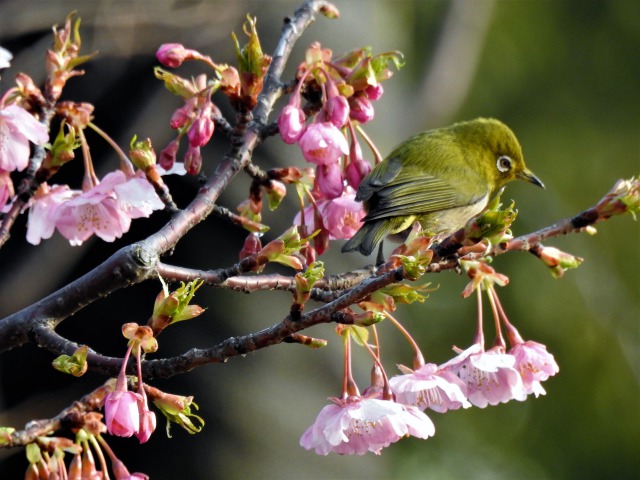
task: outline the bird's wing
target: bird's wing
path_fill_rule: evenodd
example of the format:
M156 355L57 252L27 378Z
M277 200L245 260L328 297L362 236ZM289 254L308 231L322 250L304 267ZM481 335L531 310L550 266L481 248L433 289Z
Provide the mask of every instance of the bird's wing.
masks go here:
M488 192L473 196L459 190L445 180L421 172L411 168L406 168L398 172L385 182L384 176L374 177L369 181L368 208L368 213L364 220L368 221L392 217L416 215L470 205L482 200Z

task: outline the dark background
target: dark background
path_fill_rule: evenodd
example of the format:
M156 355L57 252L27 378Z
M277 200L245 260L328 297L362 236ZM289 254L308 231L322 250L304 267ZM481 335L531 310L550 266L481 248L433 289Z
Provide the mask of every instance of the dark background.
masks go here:
M154 384L167 391L194 396L207 426L193 437L176 427L167 440L162 419L150 441L140 447L135 439L107 438L129 468L159 478L235 478L632 479L640 473L640 382L640 265L638 224L627 215L598 225L598 236L575 235L546 242L586 259L583 265L556 281L533 256L515 253L498 258L493 265L512 279L509 287L499 291L508 314L524 336L546 344L560 365L560 374L546 382L547 396L493 407L430 415L436 424L437 436L427 441L406 439L375 457L320 457L299 447L299 437L340 386L341 350L332 326L317 326L308 334L329 339L331 345L320 352L285 344ZM441 1L352 1L336 2L343 15L337 22L319 18L298 43L288 74L313 39L338 52L370 44L376 52L397 49L405 53L406 65L386 86L386 94L376 105L376 117L366 128L383 153L416 131L478 116L496 116L511 126L520 139L529 166L545 181L546 192L521 183L509 185L505 199L515 198L519 214L513 233L523 234L575 214L595 203L617 180L639 174L640 4L630 0L486 1L452 3ZM71 80L64 97L95 104L95 122L126 148L132 135L151 137L158 151L172 138L167 119L179 104L153 76L154 52L162 42L179 42L211 55L217 62L234 62L230 31L240 32L246 13L256 15L264 51L272 51L284 17L294 11L298 2L194 1L13 1L0 1L0 44L16 55L11 68L2 72L2 92L9 88L14 74L21 70L42 81L44 52L51 42L50 28L74 8L82 18L83 52L100 51L86 67L86 76ZM164 223L163 214L155 213L151 219L135 221L128 236L112 244L92 240L73 248L57 234L36 248L24 242L25 217L15 225L12 238L0 253L0 318L24 308L95 266L119 247L143 237ZM27 420L52 416L105 379L90 373L78 381L50 369L52 355L31 345L0 355L0 424L21 428ZM194 347L207 347L230 336L256 331L278 321L288 312L289 294L260 292L250 296L204 288L195 297L208 311L200 318L171 328L160 337L160 354L170 356ZM447 272L428 279L440 288L423 304L399 308L398 314L418 340L428 360L440 363L451 357L450 345L468 346L472 339L476 302L459 298L466 279ZM148 281L88 307L62 324L58 331L105 354L121 357L125 348L119 325L131 321L145 323L161 284ZM180 242L171 263L202 268L229 267L242 244L244 234L211 217ZM255 161L262 166L304 164L297 148L272 140L256 151ZM396 363L410 363L410 351L390 325L381 327L385 365L392 374ZM0 450L0 479L21 478L27 465L23 449ZM90 135L92 153L101 175L116 167L117 158L98 137ZM280 211L263 216L275 236L290 223L296 203L292 192ZM361 265L359 255L341 255L335 245L324 259L330 274ZM169 178L177 203L183 207L199 185L196 178ZM247 179L239 177L220 202L232 210L247 194ZM204 173L212 172L226 145L220 134L205 151ZM355 351L355 374L362 389L366 386L370 364L364 352ZM79 186L81 170L70 166L56 181ZM197 66L180 71L197 73Z

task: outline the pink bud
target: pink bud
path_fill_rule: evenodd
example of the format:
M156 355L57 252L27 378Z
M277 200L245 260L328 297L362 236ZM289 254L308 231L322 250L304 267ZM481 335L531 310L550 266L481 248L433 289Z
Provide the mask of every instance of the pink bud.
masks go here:
M212 104L209 101L200 111L199 115L193 123L188 132L188 137L190 145L194 147L200 147L206 145L209 141L214 132L215 124L211 117Z
M239 257L241 260L253 254L257 254L262 248L261 240L260 240L259 236L251 232L247 237L241 250L239 253Z
M348 121L350 109L347 99L344 96L337 95L329 97L325 105L326 119L337 127L340 128L344 126Z
M184 165L186 170L188 174L192 175L196 175L200 172L202 165L202 157L200 151L200 147L193 147L191 144L188 148L184 158Z
M384 90L382 84L378 83L375 85L370 85L364 90L369 100L374 101L378 100L383 94Z
M159 158L159 164L164 170L169 170L173 167L179 147L179 143L178 139L174 139L166 148L161 151Z
M184 105L176 109L173 113L170 120L170 127L173 129L177 129L181 128L190 122L194 115L194 111L196 107L196 101L195 97L185 102Z
M178 67L186 60L192 57L193 50L187 49L181 44L175 43L167 43L160 46L156 53L156 57L160 63L167 67L174 68Z
M341 196L344 187L342 173L339 163L333 163L331 164L318 166L317 171L317 179L318 187L326 199L330 200Z
M359 122L364 124L373 119L374 115L374 110L370 100L368 99L366 94L356 94L350 98L350 108L351 106L350 117Z
M305 159L309 162L318 165L326 165L338 162L341 155L348 153L348 144L346 139L341 131L336 126L329 122L317 122L308 126L298 141Z
M371 170L371 165L367 162L361 159L357 159L350 162L346 170L347 183L355 189L357 189L360 184L362 180Z
M302 110L292 105L288 105L283 108L277 120L281 137L284 142L288 144L292 144L299 140L305 128L305 117Z

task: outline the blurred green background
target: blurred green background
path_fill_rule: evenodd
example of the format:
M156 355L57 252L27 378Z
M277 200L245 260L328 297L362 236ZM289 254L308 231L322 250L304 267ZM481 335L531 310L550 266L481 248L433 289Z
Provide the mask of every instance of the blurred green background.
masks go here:
M488 408L434 414L437 436L427 441L407 439L383 451L382 456L320 457L299 447L298 439L330 397L339 393L342 356L332 325L317 326L307 333L330 339L330 347L315 352L296 345L282 345L154 384L168 391L194 396L207 425L194 437L174 427L172 439L165 438L163 424L145 446L132 439L108 439L131 470L145 472L153 478L416 479L631 479L640 476L640 229L629 215L599 225L597 236L574 235L546 242L586 259L581 267L556 280L533 256L516 253L497 258L493 266L510 277L510 285L499 292L509 317L525 337L546 344L560 365L560 374L546 382L547 396ZM337 53L370 44L376 52L396 49L405 53L406 65L389 83L367 130L383 153L417 131L479 116L495 116L510 125L520 139L528 164L547 185L545 192L524 184L510 184L504 198L514 198L520 213L513 232L521 235L571 216L594 204L618 179L640 174L640 3L630 0L487 1L349 1L336 2L343 16L336 22L321 18L303 35L288 69L289 78L307 45L316 39ZM153 77L154 51L163 42L181 42L222 62L233 62L230 30L240 33L245 13L257 16L264 51L272 51L284 17L295 11L298 1L6 1L0 2L0 44L15 53L14 67L2 73L2 92L9 88L14 73L25 71L41 82L43 70L42 54L50 43L50 27L75 8L82 18L83 50L100 52L86 67L86 77L71 80L65 98L96 104L95 121L125 147L133 134L151 137L158 151L172 138L167 119L179 104ZM144 236L164 223L161 213L135 223L129 235L112 245L92 241L73 249L57 235L37 248L24 244L24 218L15 227L12 239L0 252L0 319L30 304L96 265L119 247ZM30 346L0 355L0 424L20 427L29 419L49 417L104 380L95 374L72 380L48 367L53 355ZM256 331L278 321L288 312L289 294L260 292L250 296L202 288L197 297L208 309L202 318L174 327L160 338L160 353L173 356L191 347L207 347L230 336ZM398 316L417 338L428 360L440 363L451 357L451 345L465 347L472 341L476 302L459 296L467 280L450 272L427 279L439 287L424 304L399 307ZM145 322L160 283L146 282L87 308L61 325L60 332L111 356L125 353L119 327L125 321ZM170 263L209 269L231 265L245 236L210 218L180 243ZM304 163L298 149L274 140L257 149L254 160L263 167ZM411 363L410 350L389 324L380 327L385 365L392 374L396 363ZM22 450L0 451L0 478L20 478L27 464ZM324 257L330 274L363 265L362 256L340 254L337 244ZM292 194L279 212L263 217L277 236L291 220L296 205ZM90 138L94 157L102 173L116 167L115 156L96 138ZM199 186L196 179L169 179L181 207ZM220 201L232 210L247 194L247 180L240 177ZM227 146L219 134L205 152L205 173L210 173ZM355 352L355 374L362 389L367 385L370 363L364 352ZM80 171L70 168L57 181L79 182Z

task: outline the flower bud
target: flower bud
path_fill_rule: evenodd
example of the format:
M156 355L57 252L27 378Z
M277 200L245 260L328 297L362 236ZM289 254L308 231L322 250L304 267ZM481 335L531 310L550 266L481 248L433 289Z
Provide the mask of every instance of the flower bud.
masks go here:
M381 83L377 83L376 85L370 85L364 90L369 100L374 101L378 100L382 96L384 91L383 87Z
M200 151L200 147L195 147L191 145L188 148L184 158L184 165L186 170L188 174L192 175L196 175L200 172L202 165L202 157Z
M342 173L339 163L333 163L331 164L318 166L317 171L317 184L324 197L329 200L337 198L341 196L344 188Z
M137 141L137 136L134 135L130 144L130 157L134 165L142 171L147 171L148 168L156 164L156 155L149 138L141 141Z
M190 145L194 147L201 147L207 144L211 138L213 134L215 126L214 122L211 117L212 110L212 106L211 102L207 102L191 126L188 131L188 137Z
M336 95L332 95L327 101L325 105L326 119L337 127L340 128L346 124L349 118L350 109L348 101L344 96Z
M262 249L261 241L259 236L254 233L250 233L245 240L244 244L242 248L239 253L239 259L241 260L251 255L256 254Z
M357 121L363 124L366 123L374 118L374 110L370 100L367 98L366 94L356 94L350 98L350 108L351 106L350 116L352 119Z
M305 129L305 117L302 110L292 105L286 105L281 112L277 121L281 138L286 144L293 144L299 140Z
M159 161L159 165L165 170L170 170L173 166L176 159L177 154L179 147L179 139L175 139L169 143L167 147L161 151Z
M185 48L182 44L174 43L167 43L160 46L156 53L156 57L160 63L167 67L174 68L179 67L185 60L189 60L200 56L196 51Z

